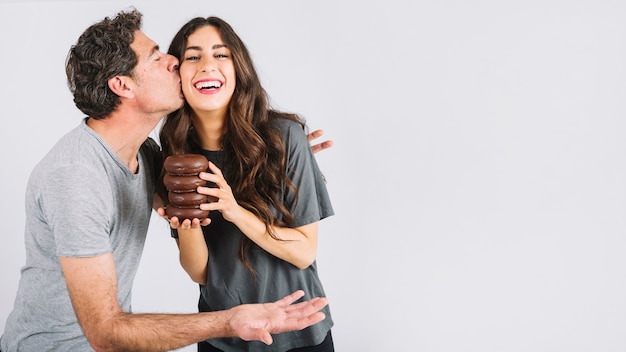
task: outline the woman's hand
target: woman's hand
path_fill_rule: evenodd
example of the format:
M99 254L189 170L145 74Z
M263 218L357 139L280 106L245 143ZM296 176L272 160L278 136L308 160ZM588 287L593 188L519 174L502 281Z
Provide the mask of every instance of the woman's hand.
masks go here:
M235 219L241 216L243 209L237 202L232 192L231 188L224 178L221 170L214 163L210 162L209 165L209 169L212 173L204 172L200 173L200 178L213 183L216 187L198 187L197 192L208 196L212 200L208 203L200 204L200 209L213 211L215 210L220 211L224 219L231 222L235 222Z
M195 217L193 220L186 219L181 223L177 217L168 218L163 207L159 207L156 212L163 218L170 223L170 227L173 229L192 229L199 228L202 226L207 226L211 221L209 217L201 221Z
M198 187L197 191L210 197L214 197L217 201L201 204L200 209L214 211L220 211L225 220L229 221L239 228L243 234L263 249L272 255L288 262L300 269L308 268L315 259L317 251L318 223L315 222L295 228L273 226L274 236L270 235L266 225L261 218L238 204L229 185L224 178L221 170L212 163L209 163L209 168L213 173L200 173L200 178L215 184L215 187Z

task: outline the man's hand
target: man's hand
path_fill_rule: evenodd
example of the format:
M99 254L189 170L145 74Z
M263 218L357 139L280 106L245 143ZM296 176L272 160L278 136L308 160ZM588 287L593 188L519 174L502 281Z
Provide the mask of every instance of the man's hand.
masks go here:
M321 151L329 148L333 146L333 142L332 140L328 140L311 146L311 149L314 154ZM307 138L310 144L313 140L314 140L322 136L323 134L323 130L319 129L314 131L307 135Z
M230 325L233 330L233 334L247 341L255 340L259 340L268 345L273 342L271 335L294 330L301 330L323 320L325 316L320 310L328 304L326 298L314 298L310 300L295 304L291 304L304 295L303 290L299 290L273 303L257 304L249 304L237 306L230 309L232 315L229 321Z

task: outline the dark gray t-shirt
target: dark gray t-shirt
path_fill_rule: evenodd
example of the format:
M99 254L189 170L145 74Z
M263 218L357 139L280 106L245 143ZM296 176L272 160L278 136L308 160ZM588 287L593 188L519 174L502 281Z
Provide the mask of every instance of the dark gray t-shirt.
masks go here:
M151 214L157 167L160 159L159 146L150 138L142 146L138 157L139 171L134 175L101 138L83 121L79 126L64 136L39 163L31 174L26 192L26 221L25 232L26 262L23 268L13 311L9 315L0 346L3 352L16 351L92 351L77 321L68 293L58 256L75 257L90 257L112 252L115 261L118 283L118 299L123 311L131 311L131 289L143 248Z
M325 295L317 270L316 262L306 269L301 270L289 263L270 254L255 244L252 245L248 258L257 275L255 280L237 257L241 239L245 235L233 224L223 219L219 212L210 212L211 224L203 228L204 233L209 249L208 280L206 286L201 286L200 311L213 311L231 308L239 304L272 302L300 289L305 291L305 299ZM275 123L282 133L282 137L287 149L287 175L298 189L298 203L291 192L284 191L284 203L294 216L296 227L316 222L334 214L326 186L324 178L312 153L304 131L297 123L279 118ZM208 340L211 344L225 351L284 351L298 347L315 345L322 342L333 324L329 308L325 307L323 311L326 315L326 320L303 330L273 335L274 343L269 346L257 341L249 342L234 338L228 338ZM203 151L205 155L220 168L222 161L221 152Z

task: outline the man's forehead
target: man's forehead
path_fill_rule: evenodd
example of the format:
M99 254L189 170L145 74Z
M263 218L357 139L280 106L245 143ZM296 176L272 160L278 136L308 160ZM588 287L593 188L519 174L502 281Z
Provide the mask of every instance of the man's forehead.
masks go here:
M154 41L141 31L137 30L134 34L134 40L131 44L131 48L140 56L145 56L149 55L156 50L158 50L158 45Z

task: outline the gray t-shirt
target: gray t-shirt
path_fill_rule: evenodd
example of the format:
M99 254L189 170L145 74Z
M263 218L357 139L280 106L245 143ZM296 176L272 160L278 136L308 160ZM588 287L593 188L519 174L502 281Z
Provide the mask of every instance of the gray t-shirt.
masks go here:
M38 164L31 173L26 192L26 219L25 232L26 262L23 268L13 311L9 315L0 345L2 351L92 351L79 325L73 309L60 265L59 256L74 257L90 257L112 252L115 261L118 284L118 301L124 311L131 311L131 289L143 248L151 214L157 167L160 159L159 146L150 138L142 146L138 157L139 169L134 175L101 138L87 125L86 120L63 137Z
M201 286L200 311L213 311L231 308L239 304L272 302L300 288L305 291L305 299L326 296L318 274L316 263L303 270L270 254L253 243L247 256L256 274L256 280L238 258L238 254L241 238L245 235L233 224L223 219L219 212L210 212L211 224L203 228L205 239L209 248L208 278L206 286ZM283 201L294 216L296 227L316 222L334 214L324 178L312 153L304 131L297 123L283 119L277 119L274 124L281 132L287 151L287 175L298 189L298 199L296 203L293 192L284 191ZM212 339L207 342L225 351L283 351L304 346L313 346L322 342L333 324L328 305L322 311L327 315L325 320L303 330L278 334L273 336L274 342L269 347L258 341L248 342L235 338ZM223 157L222 152L202 151L217 167L221 167ZM229 177L225 175L227 182Z

